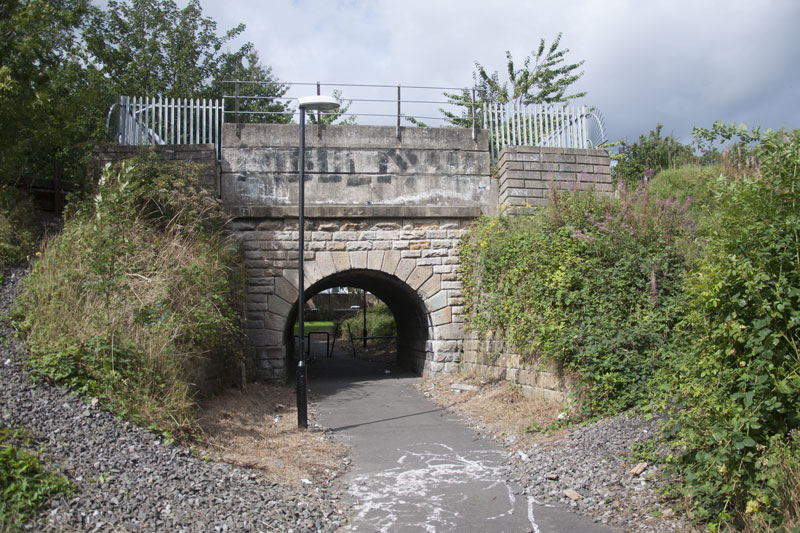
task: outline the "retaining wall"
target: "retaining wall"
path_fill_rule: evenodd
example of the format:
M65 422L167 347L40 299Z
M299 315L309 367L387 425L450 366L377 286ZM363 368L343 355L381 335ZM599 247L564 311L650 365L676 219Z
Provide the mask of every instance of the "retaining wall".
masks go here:
M473 338L466 338L463 344L464 350L460 364L460 370L493 379L501 379L520 386L524 395L532 397L538 397L557 402L563 402L567 394L571 389L571 381L567 376L563 376L559 369L533 362L527 357L507 351L503 342L494 339L488 340L481 340Z
M457 278L457 244L473 218L505 208L521 210L545 205L552 190L592 190L604 194L613 194L609 157L606 151L533 147L505 147L499 157L497 178L490 177L487 133L483 131L473 140L470 130L451 128L402 128L399 139L393 126L308 126L306 130L305 207L306 225L306 286L321 290L339 283L363 288L394 304L393 311L403 330L400 351L408 353L408 366L422 373L448 372L460 368L518 384L528 393L560 400L569 385L554 371L527 366L518 355L504 353L502 343L464 339L461 285ZM286 380L292 355L291 327L297 296L298 125L287 124L227 124L223 127L221 161L218 168L212 145L145 147L165 158L209 163L207 185L215 187L232 219L227 229L240 241L247 268L247 330L256 360L256 373L260 378ZM106 147L95 154L97 166L138 153L137 147Z

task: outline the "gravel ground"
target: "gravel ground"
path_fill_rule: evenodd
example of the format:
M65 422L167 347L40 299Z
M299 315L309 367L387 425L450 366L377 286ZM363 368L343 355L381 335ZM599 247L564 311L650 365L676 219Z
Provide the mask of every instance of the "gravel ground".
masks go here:
M33 531L333 531L347 520L338 503L338 492L332 487L313 487L299 491L269 481L257 472L221 463L206 462L193 455L188 448L167 444L158 436L130 423L122 421L101 408L60 388L31 380L24 366L26 354L6 325L0 325L0 424L9 427L24 426L42 448L51 465L61 470L77 489L72 495L52 499L37 521L27 526ZM0 315L5 313L18 289L24 269L7 269L0 297Z
M530 445L517 451L512 461L512 476L539 502L569 505L578 512L591 516L599 522L630 532L662 532L691 531L692 527L683 517L675 514L672 508L659 500L663 481L657 465L647 465L640 475L630 473L638 465L626 458L633 443L653 439L658 431L658 421L622 415L583 427L578 427L551 441ZM564 492L570 490L580 495L580 499L572 499Z

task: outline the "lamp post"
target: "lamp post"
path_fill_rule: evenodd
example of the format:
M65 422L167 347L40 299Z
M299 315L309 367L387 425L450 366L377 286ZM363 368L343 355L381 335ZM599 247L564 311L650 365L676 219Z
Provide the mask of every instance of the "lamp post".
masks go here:
M303 309L304 305L304 185L305 163L305 119L306 111L334 111L340 106L334 97L320 95L311 96L298 98L299 112L299 143L298 176L299 187L298 206L299 253L298 266L298 291L299 353L296 376L297 388L297 398L298 428L308 428L307 405L307 373L305 356L304 325Z
M363 347L366 348L367 346L367 291L363 289L363 329L362 333L363 341Z

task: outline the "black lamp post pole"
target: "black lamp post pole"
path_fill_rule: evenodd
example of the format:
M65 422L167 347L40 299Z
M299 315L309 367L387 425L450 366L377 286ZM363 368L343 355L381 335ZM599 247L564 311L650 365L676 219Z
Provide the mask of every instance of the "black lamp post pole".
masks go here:
M367 346L367 291L363 289L363 336L363 347L366 348Z
M303 312L304 304L304 186L305 132L305 107L299 106L299 143L298 176L299 186L298 209L299 254L298 263L298 306L299 336L299 353L296 376L297 382L297 398L298 428L308 428L307 407L307 373L305 357L304 318Z

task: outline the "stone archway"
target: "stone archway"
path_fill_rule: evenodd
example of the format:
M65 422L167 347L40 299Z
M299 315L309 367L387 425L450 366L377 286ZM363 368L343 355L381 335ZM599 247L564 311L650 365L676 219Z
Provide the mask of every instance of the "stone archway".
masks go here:
M465 231L471 219L449 218L401 219L364 217L352 219L314 218L306 222L304 285L308 296L329 286L346 285L365 288L385 301L392 300L391 308L404 334L398 346L408 367L421 374L455 370L462 354L463 336L461 286L457 279L458 241ZM230 226L242 245L247 269L247 330L255 355L255 376L261 379L287 381L292 354L291 344L287 338L287 323L296 311L298 294L297 247L298 232L296 219L238 219ZM406 309L414 309L409 318L405 317Z
M420 294L404 281L397 277L378 270L362 269L352 269L341 271L322 279L305 289L305 296L307 300L326 289L339 286L353 287L366 290L376 296L388 306L394 316L398 334L397 346L399 366L418 374L423 373L428 353L431 347L428 342L432 337L432 329L431 316ZM284 343L291 360L294 356L293 330L297 315L297 301L288 315L284 331Z

